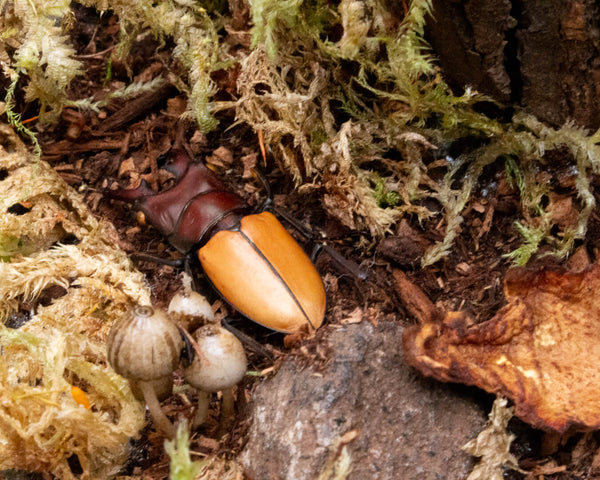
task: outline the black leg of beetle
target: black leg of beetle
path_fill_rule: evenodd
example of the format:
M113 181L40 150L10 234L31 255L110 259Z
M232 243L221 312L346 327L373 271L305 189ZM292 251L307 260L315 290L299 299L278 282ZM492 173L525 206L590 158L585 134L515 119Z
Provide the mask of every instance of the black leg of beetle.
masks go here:
M135 253L130 255L130 258L135 262L146 261L162 265L165 265L180 269L180 268L184 267L185 261L184 257L177 259L167 259L148 254L142 253Z
M319 255L323 252L327 253L334 262L344 273L348 273L358 280L363 281L367 280L367 273L362 270L356 263L346 258L333 248L326 244L320 243L315 246L311 255L311 260L314 262Z
M308 240L316 243L311 256L313 262L320 253L325 251L340 268L342 272L349 273L358 280L365 281L367 277L366 273L362 271L358 265L345 257L331 247L324 243L319 243L314 232L305 226L284 209L277 207L273 203L270 185L260 170L254 169L255 175L261 182L266 192L268 198L262 205L262 210L269 210L283 219L303 236Z
M184 272L188 275L191 280L191 289L196 292L199 292L200 290L197 280L197 274L195 270L201 271L198 269L194 269L192 256L196 251L194 250L192 254L186 255L183 260L183 268Z
M362 270L356 263L344 257L336 250L325 244L316 244L310 257L314 264L317 257L323 252L327 253L342 276L348 273L354 284L356 293L358 294L359 302L364 304L364 309L366 309L365 297L364 293L365 285L365 281L373 286L373 282L367 281L367 273Z
M358 280L365 281L367 277L366 272L362 271L356 263L346 258L333 248L326 244L317 242L315 233L303 225L286 211L274 206L272 208L273 212L282 218L307 239L316 243L311 256L313 263L321 252L325 252L331 257L335 264L339 266L343 273L349 273Z
M313 231L306 227L301 223L298 220L285 210L278 207L274 205L270 206L270 210L278 216L282 218L303 236L307 239L313 241L317 242L316 235Z
M269 183L262 172L258 168L253 168L254 175L261 183L266 195L266 199L261 206L260 211L268 210L271 208L273 202L272 195L272 191Z
M302 235L309 240L314 240L315 234L309 229L304 226L295 218L285 210L278 207L273 203L272 191L269 183L262 172L258 169L254 167L253 172L261 183L265 191L266 197L259 210L262 211L270 211L282 218L287 222Z
M184 367L191 365L195 357L195 351L194 346L192 342L193 340L189 333L183 328L179 327L180 334L184 342L184 346L180 354L180 359L182 362Z
M250 350L254 353L260 356L265 358L270 361L274 361L274 354L254 339L231 325L226 319L222 319L222 326L236 336L245 347Z

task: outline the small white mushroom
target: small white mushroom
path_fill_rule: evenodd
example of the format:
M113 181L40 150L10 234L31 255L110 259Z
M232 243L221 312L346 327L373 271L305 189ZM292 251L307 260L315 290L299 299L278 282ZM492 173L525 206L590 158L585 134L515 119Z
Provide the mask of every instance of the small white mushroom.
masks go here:
M214 322L214 314L210 304L204 296L194 291L184 291L177 292L173 297L168 308L168 313L188 317L200 317L204 319L208 322Z
M193 337L197 344L199 350L196 354L192 364L184 369L184 377L189 384L198 389L198 406L193 424L194 428L200 425L206 420L211 393L221 391L223 396L222 409L222 417L225 422L234 414L233 395L233 388L245 375L247 368L247 359L241 342L232 334L222 327L215 325L207 325L200 328L194 333Z
M174 426L161 409L155 388L156 383L168 382L178 365L183 342L179 329L163 311L155 310L150 306L136 306L113 324L107 343L109 363L116 372L130 381L133 389L137 389L141 392L156 426L170 439L174 438L176 431Z
M191 278L183 272L182 279L183 289L175 294L171 300L167 310L180 325L189 327L196 319L202 319L203 324L215 322L215 316L211 306L207 299L203 295L191 289Z

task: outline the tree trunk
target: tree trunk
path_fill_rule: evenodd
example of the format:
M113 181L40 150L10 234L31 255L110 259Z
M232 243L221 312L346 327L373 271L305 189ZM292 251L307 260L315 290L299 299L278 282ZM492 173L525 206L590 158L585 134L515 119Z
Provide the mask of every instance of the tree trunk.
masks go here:
M593 129L600 127L600 54L600 7L592 0L470 0L464 1L434 0L434 19L429 22L428 38L443 70L447 82L458 92L469 86L502 102L513 102L551 125L559 126L570 120L581 126Z

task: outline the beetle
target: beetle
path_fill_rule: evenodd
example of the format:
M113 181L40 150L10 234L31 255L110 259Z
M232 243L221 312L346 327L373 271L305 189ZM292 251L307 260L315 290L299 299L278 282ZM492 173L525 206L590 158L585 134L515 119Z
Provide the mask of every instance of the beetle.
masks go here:
M317 329L323 322L326 303L326 297L322 279L308 256L274 215L266 210L256 214L243 199L227 189L221 181L204 163L192 161L184 151L176 150L172 164L167 167L175 176L179 183L162 193L155 193L144 181L136 189L111 191L112 198L130 202L143 213L148 222L153 226L182 254L196 256L206 276L220 295L237 310L249 319L270 329L293 334L306 325L311 329Z

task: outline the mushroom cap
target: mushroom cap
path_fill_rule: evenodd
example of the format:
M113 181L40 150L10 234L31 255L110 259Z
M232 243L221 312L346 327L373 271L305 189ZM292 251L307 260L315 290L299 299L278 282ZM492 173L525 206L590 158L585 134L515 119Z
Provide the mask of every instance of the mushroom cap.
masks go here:
M191 365L184 369L184 378L194 387L206 392L215 392L230 388L237 384L245 375L247 368L247 359L241 342L232 334L222 327L215 325L207 325L198 329L193 336L197 343L201 353L196 355Z
M149 306L142 306L138 305L123 315L113 326L108 338L108 360L113 369L119 374L128 379L138 381L149 381L170 375L178 366L181 351L183 347L183 341L179 330L176 324L170 320L166 313L161 310L156 310Z
M213 322L215 317L210 304L204 296L195 291L190 290L176 293L173 297L169 305L167 310L169 314L173 314L184 317L199 317L204 319L208 322Z

